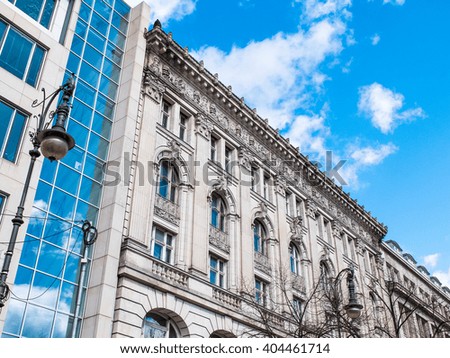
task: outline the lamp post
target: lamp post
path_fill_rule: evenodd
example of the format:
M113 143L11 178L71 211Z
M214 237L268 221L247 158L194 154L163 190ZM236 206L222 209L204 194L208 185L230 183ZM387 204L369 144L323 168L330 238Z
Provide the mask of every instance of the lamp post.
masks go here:
M359 318L361 315L363 307L358 301L356 296L356 292L354 278L354 269L353 265L348 266L350 267L345 268L339 272L335 279L334 284L334 292L337 293L337 287L340 283L341 275L347 272L347 284L349 295L349 299L348 303L343 307L348 317L353 320ZM340 318L338 317L338 326L339 338L341 333L340 330Z
M69 102L75 87L73 74L66 82L50 95L46 97L45 89L42 89L44 98L40 103L36 99L32 104L33 109L41 106L41 113L34 116L37 120L37 128L34 132L30 133L31 140L33 147L29 152L31 158L19 205L14 218L12 219L13 227L4 260L0 277L0 310L4 305L9 296L9 288L6 282L20 226L24 223L23 217L24 207L36 159L42 154L51 161L61 159L74 147L75 143L74 138L65 131L65 124L69 114L70 106ZM49 113L49 109L53 102L62 91L62 97L55 111ZM51 128L47 128L50 124L56 116L55 124Z

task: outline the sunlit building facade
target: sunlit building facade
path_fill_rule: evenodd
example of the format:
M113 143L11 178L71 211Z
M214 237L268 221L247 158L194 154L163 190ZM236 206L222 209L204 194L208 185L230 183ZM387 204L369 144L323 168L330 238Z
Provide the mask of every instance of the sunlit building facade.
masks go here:
M27 128L33 128L33 99L40 98L42 86L51 93L73 72L77 78L67 130L75 139L76 145L61 162L39 161L26 205L28 218L23 226L8 279L11 294L0 316L1 337L223 337L276 336L343 336L379 337L394 336L444 336L448 331L450 292L402 252L397 243L383 241L388 229L316 167L240 98L183 48L156 22L149 31L150 8L144 3L132 9L122 0L0 1L0 91L0 237L0 250L3 255L28 164ZM352 267L357 300L363 307L361 317L353 321L340 316L348 300L346 277ZM99 230L95 246L84 246L80 226L87 219ZM317 292L326 292L331 286L340 288L340 302L312 297ZM412 298L394 307L393 314L385 304L390 294L403 297ZM394 317L413 311L401 328L391 324ZM437 301L436 310L420 308ZM14 61L20 42L21 61Z

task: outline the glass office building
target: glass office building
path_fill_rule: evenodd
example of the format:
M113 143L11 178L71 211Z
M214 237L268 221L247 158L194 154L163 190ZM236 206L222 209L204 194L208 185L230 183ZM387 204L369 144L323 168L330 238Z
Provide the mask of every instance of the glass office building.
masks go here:
M72 101L73 105L67 127L68 132L75 138L76 146L59 162L44 161L25 238L5 321L1 337L77 337L80 333L88 275L80 282L80 266L84 253L89 267L90 247L85 251L82 232L80 228L83 221L88 220L96 225L102 193L102 168L107 158L109 144L128 26L130 8L123 0L82 0L66 69L66 78L73 72L76 76L76 89ZM47 28L53 11L53 1L9 1L14 4ZM31 43L29 51L34 51L37 59L18 74L27 82L35 81L33 63L39 60L41 49ZM0 21L0 31L7 26ZM29 7L30 3L36 3L34 7ZM18 36L17 30L13 35Z

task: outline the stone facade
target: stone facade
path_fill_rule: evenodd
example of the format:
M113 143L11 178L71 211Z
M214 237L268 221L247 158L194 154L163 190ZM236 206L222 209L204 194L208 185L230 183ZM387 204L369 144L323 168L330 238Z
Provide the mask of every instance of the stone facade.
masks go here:
M375 308L369 292L385 280L386 265L398 261L383 240L388 229L315 167L295 148L252 109L208 71L173 40L171 34L166 34L157 22L152 30L144 34L146 46L136 117L127 117L127 131L117 131L127 142L120 150L132 154L126 171L130 176L119 190L123 196L110 199L121 204L123 216L118 216L114 226L123 218L116 290L110 292L91 318L85 320L84 336L142 337L149 336L148 323L160 319L160 328L167 334L174 327L177 336L191 337L267 335L267 321L273 336L291 336L289 310L291 300L307 301L322 277L321 265L326 265L331 280L344 273L349 266L354 266L358 298L364 307L363 317L356 323L358 336L377 337L389 334L376 329L370 310L379 310L386 324L390 320L380 302ZM163 163L170 163L168 167L177 177L168 178L168 186L176 191L175 198L161 197L162 178L168 175L161 170ZM102 307L114 307L113 316L100 325ZM322 321L324 314L312 315L318 307L308 307L309 321ZM448 311L449 297L447 290L438 290ZM329 336L341 335L334 329L323 334ZM103 240L111 242L120 238L106 235ZM170 258L161 256L160 250L170 251ZM221 262L221 272L215 272L215 262ZM95 294L88 298L88 302L98 300ZM223 212L219 212L217 201L223 205ZM216 281L216 275L222 275L222 281ZM216 220L224 220L220 228ZM429 285L428 278L420 277Z

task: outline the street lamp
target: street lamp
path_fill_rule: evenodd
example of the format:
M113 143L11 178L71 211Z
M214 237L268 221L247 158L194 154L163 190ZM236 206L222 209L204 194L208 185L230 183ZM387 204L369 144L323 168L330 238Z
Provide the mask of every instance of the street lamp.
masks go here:
M335 285L339 282L340 275L346 272L347 274L347 284L349 292L349 300L348 304L344 306L344 310L345 310L349 318L354 319L359 318L362 312L363 306L359 304L357 299L356 294L354 278L354 269L353 265L348 266L350 267L344 269L340 271L336 278Z
M69 100L73 94L75 86L73 74L66 82L50 95L46 97L45 89L42 89L44 98L40 103L36 99L32 104L33 109L41 106L41 113L35 116L38 123L37 129L30 134L33 147L29 152L31 158L19 205L14 218L12 219L13 227L7 250L5 256L0 277L0 308L4 306L9 296L9 288L6 282L9 271L10 265L20 226L24 223L23 217L24 207L36 159L42 154L51 161L58 160L64 157L74 146L75 142L72 136L65 132L65 124L69 114L70 108ZM55 111L49 113L50 107L55 99L62 91L62 97ZM55 123L50 129L48 127L56 116Z

